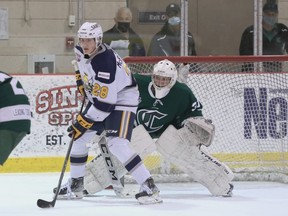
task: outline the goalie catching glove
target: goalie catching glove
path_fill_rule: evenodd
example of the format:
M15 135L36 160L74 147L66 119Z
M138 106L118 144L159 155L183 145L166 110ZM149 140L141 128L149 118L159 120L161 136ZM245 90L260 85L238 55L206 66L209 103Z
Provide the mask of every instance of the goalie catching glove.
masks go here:
M79 113L76 119L72 124L72 125L68 127L67 132L69 133L69 137L72 137L73 133L75 133L74 138L74 140L76 140L82 136L85 132L93 126L94 121L91 120L80 114Z

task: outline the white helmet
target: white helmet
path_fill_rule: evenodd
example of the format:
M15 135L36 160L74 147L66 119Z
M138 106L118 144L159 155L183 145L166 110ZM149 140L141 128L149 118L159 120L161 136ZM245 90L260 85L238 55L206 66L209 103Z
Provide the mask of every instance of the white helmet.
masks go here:
M84 22L80 28L79 27L78 34L78 38L95 38L96 46L97 47L99 47L102 43L103 33L102 28L98 23Z
M166 96L169 92L176 82L178 74L175 65L170 61L166 59L164 60L163 60L154 65L153 73L152 78L152 83L155 89L155 97L159 99L160 99ZM170 78L165 80L160 81L158 77L162 78L166 79L163 77ZM162 85L161 83L162 81Z

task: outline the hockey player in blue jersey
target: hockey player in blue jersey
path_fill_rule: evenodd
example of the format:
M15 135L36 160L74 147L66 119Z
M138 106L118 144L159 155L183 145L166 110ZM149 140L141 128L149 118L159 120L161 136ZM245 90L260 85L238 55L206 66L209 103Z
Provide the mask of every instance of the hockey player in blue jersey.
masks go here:
M84 111L78 115L76 120L68 129L70 135L74 134L74 141L71 152L70 159L70 181L61 188L59 195L69 196L72 195L78 198L82 198L83 182L83 178L85 174L85 167L88 157L88 149L86 145L95 134L95 130L99 134L104 130L106 131L107 145L110 151L125 167L131 174L140 186L140 192L134 197L142 204L158 203L162 201L159 195L159 190L155 185L150 173L143 163L139 155L129 147L135 115L137 109L139 98L139 91L135 80L128 67L118 54L105 44L102 43L103 32L101 26L96 23L85 22L80 28L78 32L79 43L74 49L79 70L76 79L80 92L87 97L88 103Z

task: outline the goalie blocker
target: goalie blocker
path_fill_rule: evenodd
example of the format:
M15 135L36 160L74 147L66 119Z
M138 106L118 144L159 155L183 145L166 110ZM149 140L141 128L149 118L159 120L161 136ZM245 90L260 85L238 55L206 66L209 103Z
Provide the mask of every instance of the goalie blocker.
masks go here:
M214 126L210 121L203 118L190 118L185 121L183 128L178 130L173 126L171 125L166 129L155 143L143 126L139 125L133 130L131 142L131 147L143 158L156 150L163 156L165 160L175 165L194 180L206 187L213 196L232 196L233 185L231 183L234 176L230 168L203 150L202 145L209 146L213 140L214 132ZM90 195L102 190L111 185L111 179L107 170L102 156L99 155L86 165L86 174L84 178L84 187ZM119 161L115 158L115 164L119 177L123 177L128 172Z

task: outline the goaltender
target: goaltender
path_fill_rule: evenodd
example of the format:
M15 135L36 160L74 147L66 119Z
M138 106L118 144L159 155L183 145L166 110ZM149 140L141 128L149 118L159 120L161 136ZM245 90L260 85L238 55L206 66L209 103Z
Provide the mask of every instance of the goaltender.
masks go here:
M170 61L165 59L157 63L154 67L152 77L143 75L136 74L135 77L138 84L140 95L140 101L136 115L136 122L138 126L133 129L131 144L132 148L143 158L149 154L156 150L160 153L165 160L175 165L185 173L204 186L215 196L223 196L228 197L232 196L233 185L231 183L234 176L231 170L224 164L212 156L205 152L205 148L211 145L214 135L214 126L211 120L205 119L202 115L202 105L197 99L189 87L185 84L177 81L178 73L174 64ZM111 181L105 167L103 157L99 156L86 165L86 175L84 179L84 186L88 193L93 194L109 186ZM182 65L179 69L180 80L186 80L189 69L189 65ZM118 168L118 178L127 174L127 170L119 164ZM186 78L183 78L182 74L186 74ZM158 138L156 142L151 138Z

